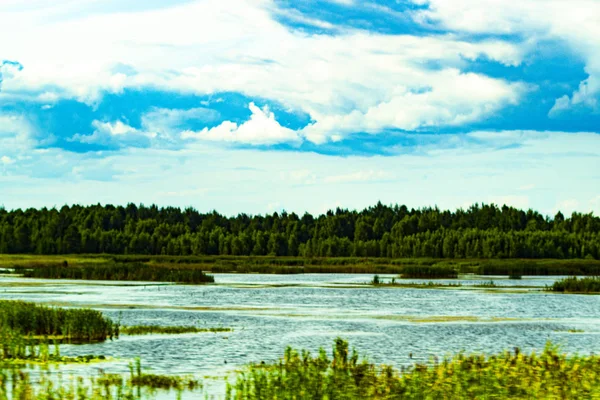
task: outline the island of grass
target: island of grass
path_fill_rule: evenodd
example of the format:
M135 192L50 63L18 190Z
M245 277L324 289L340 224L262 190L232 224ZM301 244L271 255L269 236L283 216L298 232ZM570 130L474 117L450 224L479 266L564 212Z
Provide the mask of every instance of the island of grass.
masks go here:
M133 326L123 326L119 329L122 334L133 335L162 334L172 334L195 333L199 333L210 332L214 333L227 332L232 332L231 328L218 327L214 328L202 328L194 326L168 326L146 325L137 325Z
M157 265L148 265L140 262L124 263L117 262L97 263L70 266L66 261L58 265L43 265L15 266L15 272L29 278L58 279L126 281L169 282L177 283L196 284L210 283L214 282L214 277L206 274L200 269L185 267L173 267Z
M50 307L22 301L0 300L0 329L13 332L23 337L34 339L46 338L51 339L58 339L75 342L100 342L119 336L119 325L98 311L89 309L82 309Z
M580 278L576 277L570 277L558 280L550 286L546 287L546 290L561 293L584 294L600 294L600 277L595 276L593 277L584 277Z

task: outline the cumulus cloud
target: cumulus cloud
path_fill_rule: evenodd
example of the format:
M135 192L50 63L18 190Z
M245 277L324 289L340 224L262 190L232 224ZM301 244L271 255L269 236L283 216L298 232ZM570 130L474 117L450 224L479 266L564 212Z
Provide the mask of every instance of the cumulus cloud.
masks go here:
M266 106L261 109L253 103L249 103L249 108L252 114L249 120L239 125L236 122L226 121L213 128L205 128L199 132L189 131L185 131L180 135L184 139L198 139L202 140L230 142L258 145L268 145L280 143L299 142L301 139L297 132L291 129L281 126L276 120L273 112Z
M10 114L2 113L0 116L0 148L4 151L17 153L30 149L38 144L36 128L31 123L24 115L16 114Z
M62 98L72 98L92 104L97 103L104 93L117 93L128 88L139 89L148 88L199 94L222 92L240 92L247 96L273 99L293 110L307 113L317 123L302 135L317 143L343 138L337 127L346 135L353 131L352 126L375 134L388 127L416 129L433 126L456 125L488 117L507 104L513 104L524 93L523 85L474 74L461 74L468 61L483 57L507 65L518 65L524 56L520 45L500 40L480 40L472 43L450 34L429 37L405 35L384 35L354 30L338 30L335 35L309 34L292 30L278 22L276 16L281 10L274 0L222 0L218 1L192 1L162 9L120 13L83 13L90 2L46 4L43 8L16 11L13 7L4 12L0 36L15 38L3 46L3 52L26 67L3 84L10 93L54 93ZM222 128L226 133L236 128L226 123ZM454 78L463 84L459 87L454 83ZM291 132L280 131L285 137Z
M151 138L156 137L156 133L152 133L141 131L126 124L121 121L107 122L103 122L96 120L91 124L95 129L91 135L76 134L69 140L82 143L99 145L111 148L118 148L126 146L131 147L149 147Z
M419 92L399 88L389 100L370 107L364 112L354 110L347 114L320 117L303 131L309 140L319 143L325 141L328 135L334 132L339 135L358 131L370 133L377 133L386 128L397 128L410 131L426 127L449 126L459 126L466 123L476 121L492 113L509 104L516 104L521 96L528 88L521 83L511 84L472 73L464 74L454 68L429 74L430 89Z
M492 34L514 34L526 37L528 42L524 49L535 48L535 43L542 40L557 40L565 43L586 62L585 70L588 76L573 93L559 98L550 112L550 116L555 116L570 109L579 108L598 110L598 100L600 96L600 43L597 39L600 35L600 3L594 0L572 0L567 3L561 0L523 0L519 1L487 0L413 0L413 2L430 6L415 12L415 18L422 23L462 32Z

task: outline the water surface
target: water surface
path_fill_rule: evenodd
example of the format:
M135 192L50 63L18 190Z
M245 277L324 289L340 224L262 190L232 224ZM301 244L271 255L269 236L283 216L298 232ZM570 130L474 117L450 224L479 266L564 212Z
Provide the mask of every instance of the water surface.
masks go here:
M543 287L551 284L557 277L525 277L521 280L509 280L496 277L474 277L460 281L465 285L493 280L500 286L514 286L515 290L376 288L359 286L372 279L372 275L328 274L285 275L237 274L215 274L216 284L197 286L127 282L65 281L0 277L0 299L18 299L64 306L90 307L101 310L122 324L195 325L203 327L232 327L234 332L171 335L123 336L117 340L91 345L61 345L63 355L100 354L116 358L116 362L91 366L111 372L125 372L130 359L140 356L146 366L159 373L221 377L249 362L272 361L278 359L287 345L316 351L320 347L330 348L335 337L343 337L372 361L400 366L461 351L493 353L518 346L527 351L542 349L548 340L561 345L564 351L586 353L600 351L600 296L554 294L522 287ZM81 366L67 366L66 370L81 370ZM584 333L569 333L568 329L580 329ZM409 280L406 282L427 282L427 280ZM441 283L458 282L450 279Z

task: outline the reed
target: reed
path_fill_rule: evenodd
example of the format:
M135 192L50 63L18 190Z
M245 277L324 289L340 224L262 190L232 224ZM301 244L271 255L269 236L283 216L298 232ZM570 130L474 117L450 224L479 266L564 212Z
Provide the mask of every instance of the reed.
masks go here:
M587 294L600 293L600 277L585 277L581 278L573 277L569 277L555 281L552 286L547 286L546 290L555 292L566 293L580 293Z
M401 277L404 279L408 278L413 279L454 279L458 278L458 273L455 267L451 265L438 265L434 266L408 266L404 268Z
M578 356L568 357L550 344L540 353L524 354L517 349L492 356L459 354L452 358L446 358L440 361L434 359L428 364L418 364L406 369L398 370L386 365L378 366L360 358L357 352L349 350L348 343L337 338L333 348L333 355L330 359L322 348L316 357L305 351L301 352L288 348L280 361L273 364L250 365L239 374L235 383L228 385L226 398L239 400L278 399L485 399L493 398L546 399L587 399L600 397L600 356Z
M172 268L154 265L149 265L138 262L134 263L92 263L87 265L75 266L64 265L30 266L21 267L17 269L24 277L50 279L102 280L167 282L197 284L208 283L214 282L214 277L206 274L200 269L190 268Z
M195 333L199 333L210 332L214 333L225 332L232 332L231 328L216 327L214 328L201 328L193 326L167 326L145 325L138 325L134 326L124 326L120 327L120 333L130 335L162 334L172 334Z
M198 380L188 377L148 374L142 372L141 365L138 360L135 367L131 366L131 373L129 377L117 374L101 374L87 378L79 377L72 377L65 379L59 374L57 378L49 370L42 374L41 378L32 380L29 374L23 370L14 369L10 370L0 368L0 400L60 400L64 399L91 400L136 400L160 398L165 398L165 394L175 390L175 398L180 398L184 392L197 392L202 389L202 385Z
M475 287L492 288L494 288L498 287L498 286L495 282L490 280L490 281L483 282L472 285Z
M36 337L50 337L77 342L93 342L104 341L109 338L118 337L119 331L119 325L115 323L98 311L89 309L69 309L50 307L22 301L0 301L0 327L4 327L23 336Z

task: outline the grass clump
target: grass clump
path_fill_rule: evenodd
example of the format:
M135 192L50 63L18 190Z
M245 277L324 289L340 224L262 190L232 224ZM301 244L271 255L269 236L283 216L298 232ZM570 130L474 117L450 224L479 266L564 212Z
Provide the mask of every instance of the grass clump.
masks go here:
M573 277L566 278L555 281L552 286L547 286L546 290L555 292L566 293L578 293L589 294L600 293L600 277L585 277L581 278Z
M213 332L211 333L226 332L231 332L232 328L215 327L217 328L201 328L193 326L167 326L145 325L137 325L135 326L124 326L120 328L120 333L130 335L162 334L173 334L194 333Z
M142 373L141 368L141 363L137 360L136 367L130 366L131 372L130 376L115 374L102 374L88 378L72 377L66 380L59 374L58 379L49 371L44 372L40 379L32 380L29 374L22 370L12 370L0 369L0 399L27 400L59 400L66 399L89 400L131 400L152 399L158 397L159 391L176 391L176 398L181 398L184 392L196 392L203 388L199 381L189 377L170 376Z
M490 280L490 281L483 282L476 284L472 285L475 287L492 288L496 288L497 286L495 282Z
M421 266L416 266L412 265L404 267L401 276L404 279L408 278L411 279L454 279L458 278L458 272L453 266L449 265L441 265L429 266L425 265Z
M95 310L87 309L67 309L44 306L22 301L0 301L0 327L8 329L22 336L39 337L51 337L80 342L94 342L103 341L109 338L117 337L119 333L119 326L100 312Z
M206 274L200 269L179 267L175 268L171 267L146 264L140 262L126 263L113 263L92 263L84 265L72 266L65 264L41 266L33 265L17 269L21 271L24 277L48 279L69 279L92 280L138 281L167 282L197 284L214 282L214 277Z
M333 348L333 357L329 358L323 349L315 357L305 350L301 352L288 348L280 361L274 364L249 366L239 374L234 384L228 386L226 398L239 400L262 399L461 399L469 398L570 399L597 398L600 394L600 356L580 356L568 357L550 344L539 354L524 354L517 349L492 356L459 354L452 359L447 358L440 362L434 360L428 365L419 364L401 371L388 366L378 366L360 358L356 351L349 352L348 343L337 338Z

